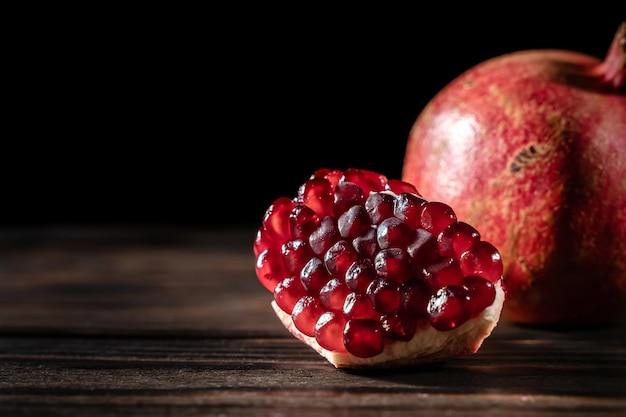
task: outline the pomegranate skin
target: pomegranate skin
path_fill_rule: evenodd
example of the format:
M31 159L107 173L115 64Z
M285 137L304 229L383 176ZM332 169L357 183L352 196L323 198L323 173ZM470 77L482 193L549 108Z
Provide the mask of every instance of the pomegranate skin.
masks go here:
M458 215L477 227L484 238L499 248L502 257L507 297L502 316L515 322L535 325L612 323L623 320L626 315L626 95L623 88L626 22L620 28L605 60L573 51L559 50L537 50L519 51L490 59L466 71L442 89L419 114L409 134L403 166L402 179L415 185L426 198L442 201L454 207Z

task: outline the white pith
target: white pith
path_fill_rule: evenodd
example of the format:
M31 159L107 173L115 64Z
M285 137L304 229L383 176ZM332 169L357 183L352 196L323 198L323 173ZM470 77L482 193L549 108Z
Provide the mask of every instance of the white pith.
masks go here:
M295 326L291 316L285 312L272 300L272 306L276 314L286 328L297 338L312 348L337 368L384 368L408 366L431 362L475 353L497 325L505 298L505 293L500 280L495 284L496 294L494 302L478 316L471 319L457 328L447 331L439 331L428 325L418 329L412 339L406 342L398 341L386 343L383 352L375 356L367 358L361 358L348 353L332 352L320 346L315 339L300 332Z

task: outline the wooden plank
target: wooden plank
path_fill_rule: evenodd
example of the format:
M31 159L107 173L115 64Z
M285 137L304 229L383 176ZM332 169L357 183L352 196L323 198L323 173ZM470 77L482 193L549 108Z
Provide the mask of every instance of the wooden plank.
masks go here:
M314 352L291 337L261 338L203 338L90 337L72 336L61 337L27 336L0 337L0 362L3 375L0 382L0 411L18 410L21 404L47 411L101 408L123 410L126 415L138 415L149 410L154 415L165 415L173 409L183 411L221 412L227 415L252 415L256 412L285 414L298 409L307 410L310 415L371 415L375 411L405 415L409 409L421 416L445 408L454 416L467 412L489 414L496 410L506 411L508 415L544 415L561 412L567 415L623 415L626 411L626 349L623 343L626 332L623 328L569 332L524 329L504 323L476 355L421 367L380 371L351 371L335 369Z
M0 415L93 416L135 415L168 416L225 415L256 416L424 416L442 413L449 416L626 416L626 326L568 329L533 329L501 321L477 354L426 366L396 370L352 371L335 369L315 352L295 339L282 327L269 306L271 296L256 280L252 250L253 230L219 231L168 229L72 229L0 230Z
M44 230L0 235L0 332L27 333L35 332L73 334L207 334L234 333L271 335L276 332L274 316L268 307L272 297L258 282L254 270L252 244L255 234L253 230L221 232L211 232L183 229L141 229Z

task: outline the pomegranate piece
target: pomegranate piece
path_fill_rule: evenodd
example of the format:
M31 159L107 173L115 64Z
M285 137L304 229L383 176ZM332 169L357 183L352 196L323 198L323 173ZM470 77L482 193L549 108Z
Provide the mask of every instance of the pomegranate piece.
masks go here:
M422 363L475 353L497 323L505 296L501 275L502 265L499 253L473 226L458 220L453 208L441 202L427 200L412 184L399 180L388 180L386 176L371 171L351 168L344 171L321 168L302 184L294 198L280 197L267 210L253 242L253 252L257 258L256 271L259 282L273 295L272 307L284 326L296 337L314 349L336 367L395 367Z

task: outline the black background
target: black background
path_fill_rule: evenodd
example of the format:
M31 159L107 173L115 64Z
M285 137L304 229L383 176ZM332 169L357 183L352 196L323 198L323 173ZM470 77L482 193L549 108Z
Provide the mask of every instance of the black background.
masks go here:
M12 75L6 79L13 93L9 95L2 150L0 226L87 224L157 224L202 227L258 226L266 207L278 196L294 196L298 187L315 169L356 167L378 171L392 178L400 176L405 143L411 124L428 100L457 75L482 61L504 53L533 48L571 49L603 57L623 15L606 6L597 12L558 9L551 14L539 9L476 12L445 4L438 10L325 10L239 6L236 10L170 10L96 13L91 10L80 18L51 22L42 15L18 36L22 44L6 62Z

